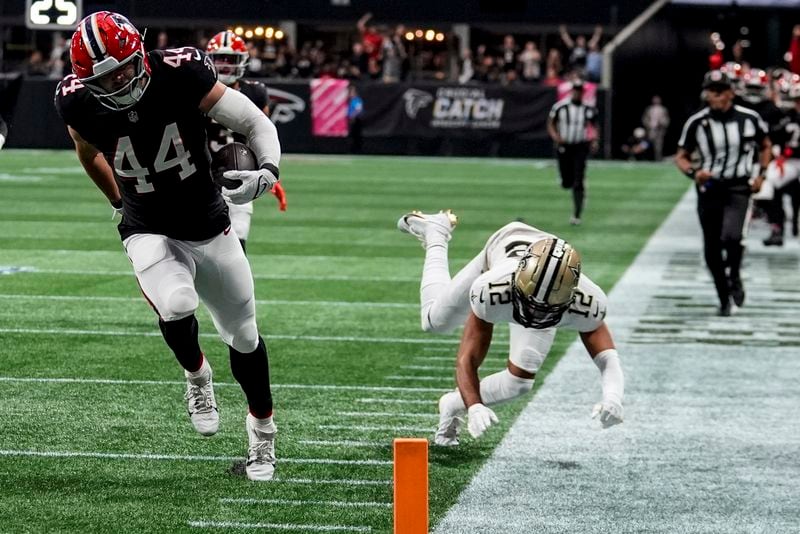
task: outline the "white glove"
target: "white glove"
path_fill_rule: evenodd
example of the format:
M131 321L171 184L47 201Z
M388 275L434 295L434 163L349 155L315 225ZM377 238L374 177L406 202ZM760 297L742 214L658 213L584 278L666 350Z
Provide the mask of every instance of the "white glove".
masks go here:
M121 199L114 203L111 203L112 207L112 213L111 220L114 221L118 216L121 220L123 216L123 205Z
M223 173L224 178L230 180L236 180L241 182L240 186L234 189L222 187L222 195L233 204L245 204L261 196L266 192L271 190L275 184L279 181L278 177L269 169L261 168L263 169L248 171L241 171L231 170Z
M620 402L608 401L602 401L602 402L595 404L592 411L592 418L599 420L605 429L623 422L623 408Z
M476 403L469 407L468 412L468 429L473 438L479 438L493 423L497 423L499 421L496 415L491 409L480 403Z

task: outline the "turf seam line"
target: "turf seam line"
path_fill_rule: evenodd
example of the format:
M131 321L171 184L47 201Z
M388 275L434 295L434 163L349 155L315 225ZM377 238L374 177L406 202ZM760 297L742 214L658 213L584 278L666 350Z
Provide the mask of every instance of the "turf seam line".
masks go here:
M248 529L263 529L286 530L300 530L326 532L331 531L368 532L372 531L371 527L366 526L326 525L311 525L284 523L250 523L231 521L213 521L191 520L186 523L191 527L196 528Z
M299 506L320 506L343 507L379 507L392 508L392 503L368 501L355 501L351 502L345 501L325 501L303 500L273 499L243 498L224 498L219 498L219 502L225 504L245 504L249 505L264 504L276 505Z

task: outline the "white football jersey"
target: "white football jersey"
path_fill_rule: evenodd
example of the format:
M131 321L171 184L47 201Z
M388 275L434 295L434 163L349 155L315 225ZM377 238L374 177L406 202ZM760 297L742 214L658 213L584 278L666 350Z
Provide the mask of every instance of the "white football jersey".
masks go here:
M502 228L489 239L484 250L487 270L472 283L470 291L470 306L475 315L486 322L520 324L514 319L511 292L513 277L519 263L519 259L530 245L540 240L554 236L522 223L512 223ZM556 326L570 328L583 332L593 331L601 325L606 315L607 298L603 290L582 273L580 277L575 300Z

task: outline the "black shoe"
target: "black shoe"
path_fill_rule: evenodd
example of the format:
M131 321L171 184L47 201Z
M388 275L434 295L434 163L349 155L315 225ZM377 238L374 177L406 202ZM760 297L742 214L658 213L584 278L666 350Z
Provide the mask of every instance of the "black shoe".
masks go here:
M783 246L783 236L779 234L772 234L767 238L762 241L765 246Z
M741 280L731 281L730 288L730 292L732 299L734 303L737 307L741 307L745 300L745 292L743 288Z
M793 219L792 224L792 236L797 237L798 237L799 232L800 228L799 227L799 223L798 219Z
M718 315L722 317L730 317L732 311L730 302L721 305L719 309Z

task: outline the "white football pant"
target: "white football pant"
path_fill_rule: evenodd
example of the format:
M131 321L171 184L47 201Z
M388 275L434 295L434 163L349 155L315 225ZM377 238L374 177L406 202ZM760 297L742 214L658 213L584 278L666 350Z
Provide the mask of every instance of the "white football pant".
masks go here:
M450 277L448 261L448 243L443 236L439 239L426 237L427 244L420 291L422 329L427 332L445 333L463 325L470 311L469 293L472 284L482 273L486 267L487 246L453 278ZM510 330L509 360L518 367L535 374L552 346L556 331L555 327L544 329L529 329L517 324L509 324Z
M132 264L140 287L145 297L163 321L173 321L187 317L195 312L201 298L209 311L216 328L223 341L241 353L252 353L259 343L255 315L254 285L250 266L234 230L230 229L207 241L182 241L155 234L136 234L124 240L123 245Z
M253 203L251 202L239 205L230 202L226 202L229 209L229 217L231 221L231 224L239 239L243 241L247 241L249 233L253 211Z
M759 192L753 195L753 200L769 200L774 199L774 193L800 177L800 159L793 158L784 160L782 170L777 164L776 159L770 162L765 173L765 179Z

